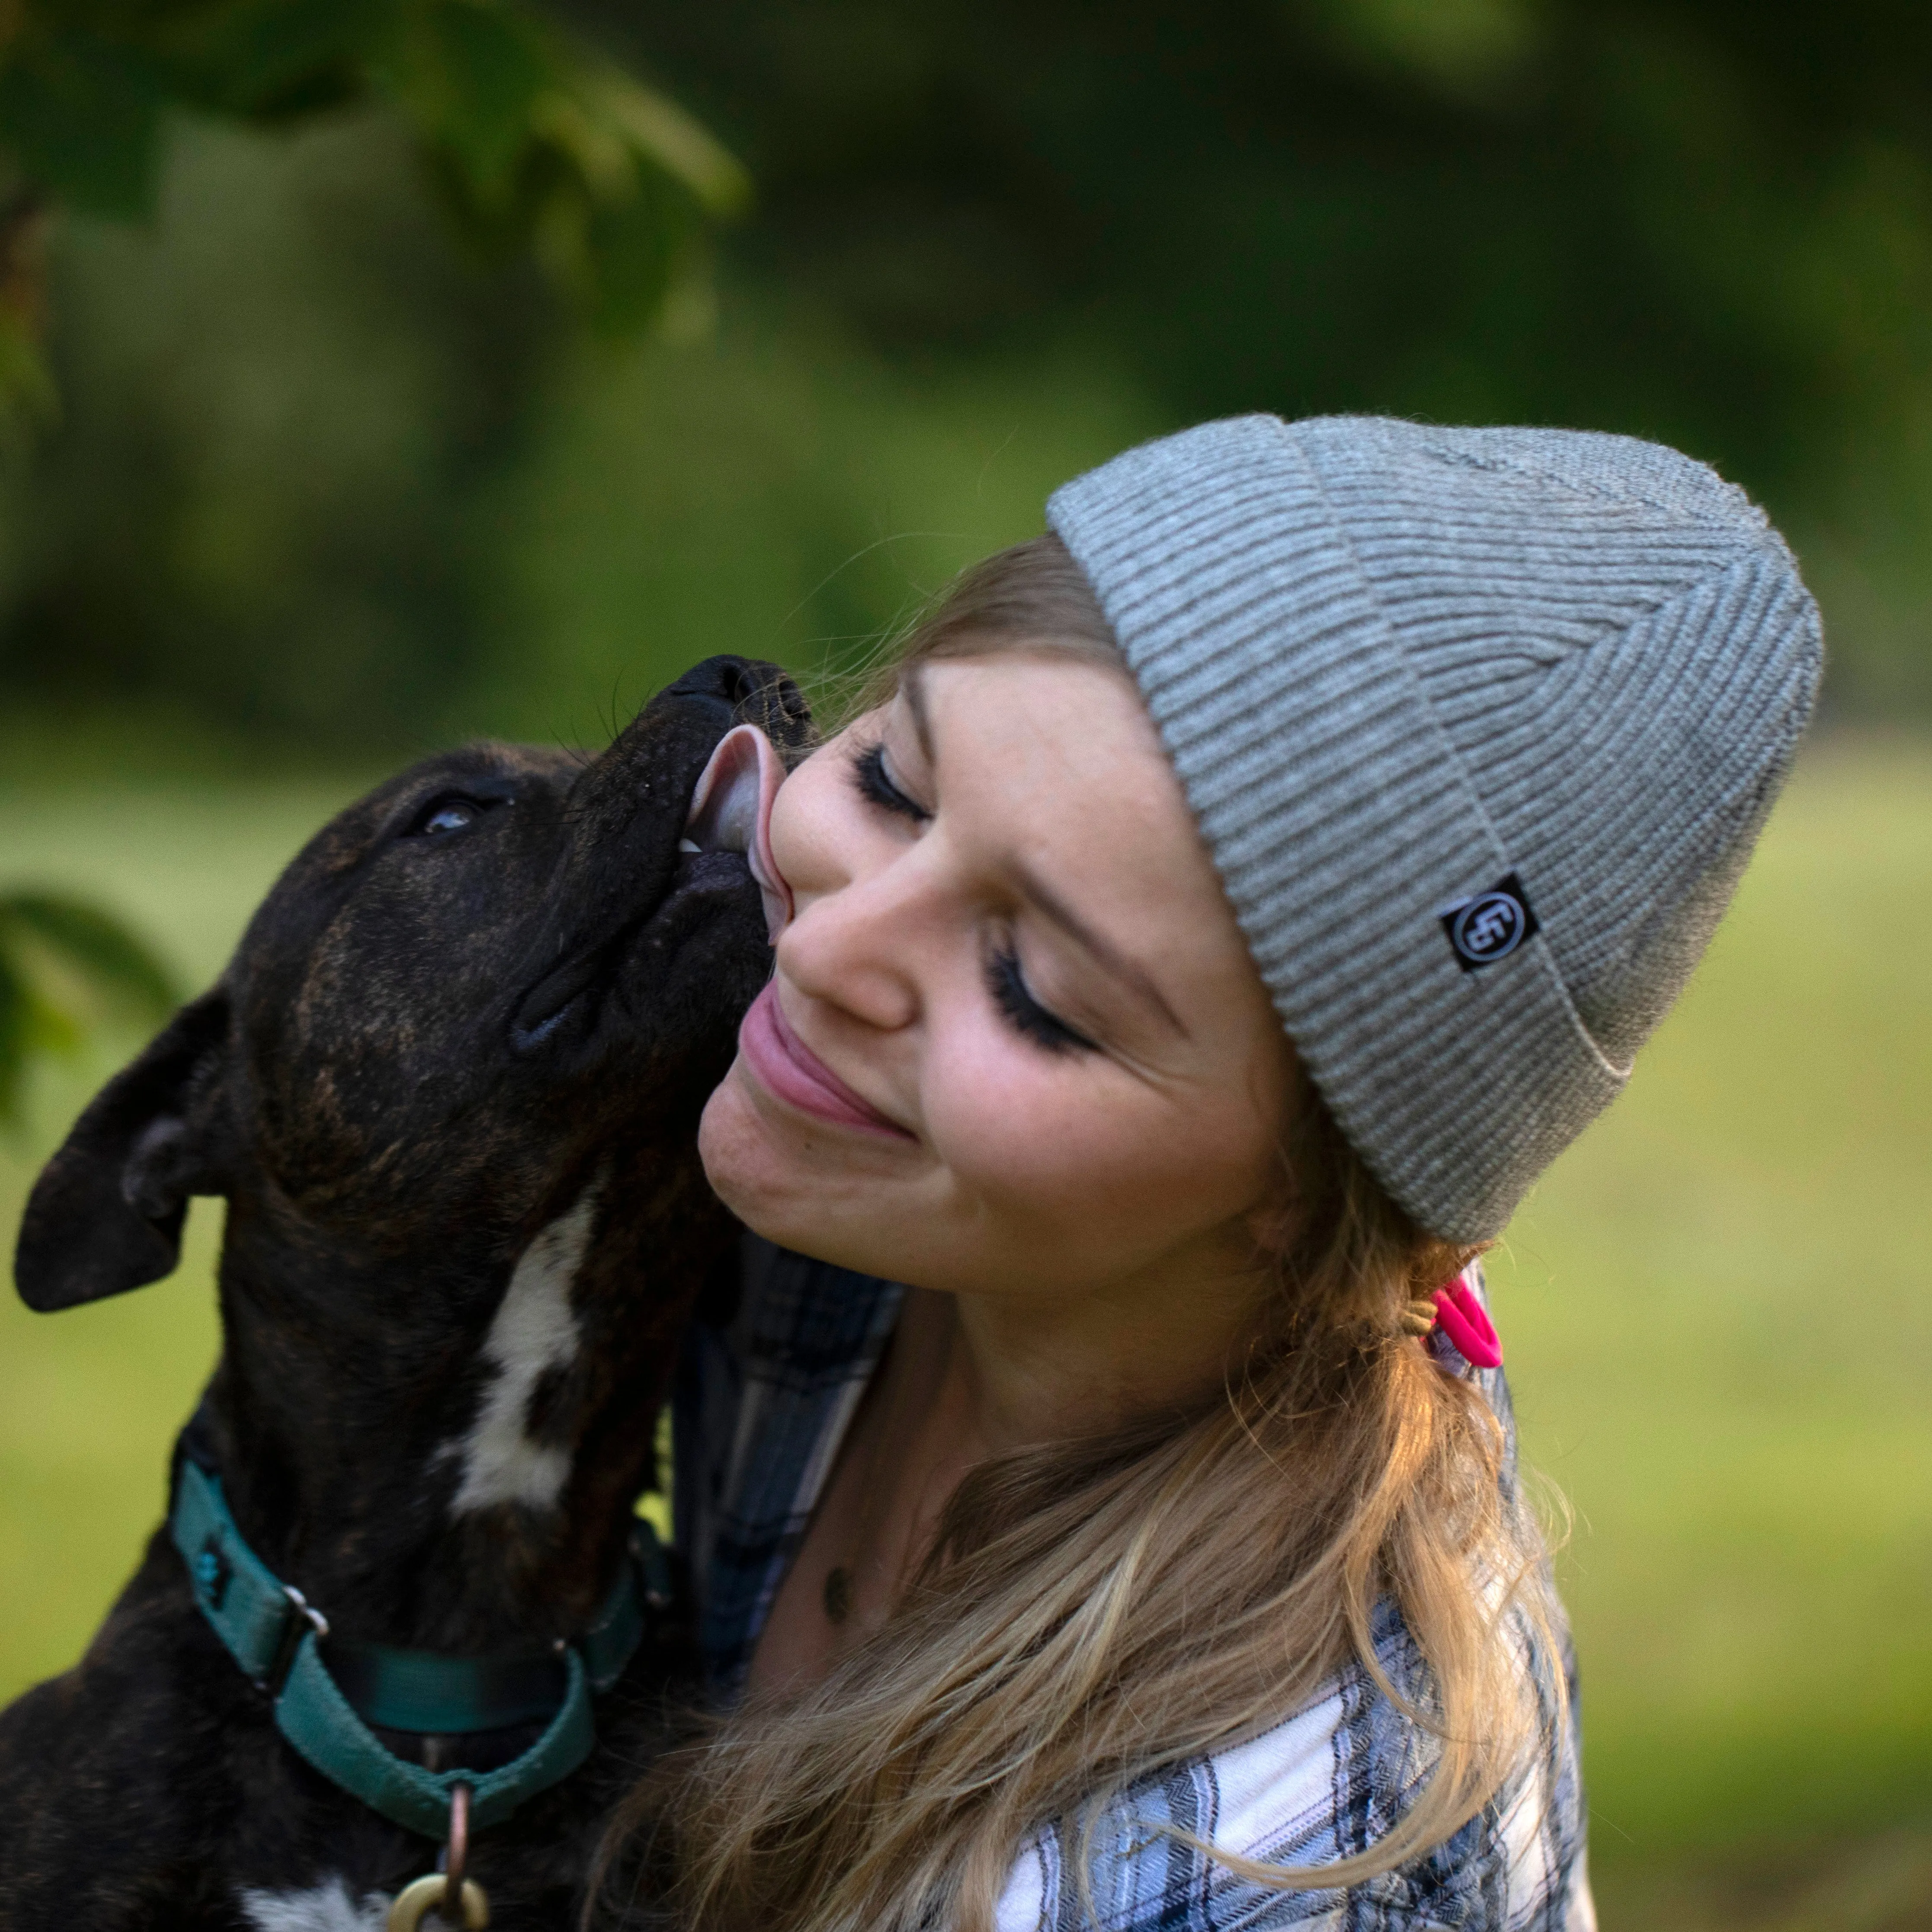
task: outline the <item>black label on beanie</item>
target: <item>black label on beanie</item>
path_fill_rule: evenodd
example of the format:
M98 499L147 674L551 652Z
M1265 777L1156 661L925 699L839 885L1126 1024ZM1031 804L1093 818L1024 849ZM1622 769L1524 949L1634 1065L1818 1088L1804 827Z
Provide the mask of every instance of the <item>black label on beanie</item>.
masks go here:
M1464 971L1474 971L1515 954L1539 929L1539 923L1518 875L1513 871L1488 889L1442 908L1438 915L1459 964Z

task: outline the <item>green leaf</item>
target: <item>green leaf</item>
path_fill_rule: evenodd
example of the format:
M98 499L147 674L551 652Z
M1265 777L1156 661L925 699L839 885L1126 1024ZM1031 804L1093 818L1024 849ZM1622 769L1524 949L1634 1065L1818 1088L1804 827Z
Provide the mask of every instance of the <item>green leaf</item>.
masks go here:
M578 77L576 91L585 108L598 120L622 136L634 153L687 189L707 212L718 218L742 213L751 200L751 178L745 169L707 130L673 101L614 67L599 62L586 62Z
M634 335L656 320L674 278L678 250L658 196L637 194L614 204L592 198L580 178L567 177L550 193L540 213L535 238L538 256L550 275L569 295L598 332L617 337Z
M535 250L600 331L632 334L661 322L678 295L698 289L704 224L746 205L749 179L736 160L684 110L516 0L32 0L25 12L0 0L0 144L32 184L54 201L105 216L143 217L152 212L163 111L183 106L267 126L379 95L401 113L457 226L489 254ZM22 419L51 410L52 392L30 334L0 321L0 409Z
M530 140L532 110L556 80L556 69L542 33L532 22L502 8L473 0L435 0L416 12L380 70L381 77L421 134L436 144L457 165L472 196L486 204L509 196L517 167Z
M680 264L680 221L664 194L645 190L618 206L591 206L584 231L584 305L592 326L606 335L626 336L640 333L658 318Z
M195 9L164 29L158 40L184 98L205 108L269 124L350 104L367 92L368 63L382 43L393 10L384 0L238 0L240 3Z
M1480 101L1518 79L1548 39L1544 0L1302 0L1299 10L1318 36L1370 68L1402 74L1451 98Z
M153 211L158 156L158 129L165 82L157 64L135 47L76 33L22 38L14 44L0 81L0 140L28 178L82 212L112 218L145 220Z
M18 892L0 897L0 933L8 927L30 934L58 955L102 990L125 1000L149 1017L164 1018L180 1002L181 994L166 968L119 921L92 905L46 893Z
M665 322L682 296L687 310L709 313L703 296L704 220L736 212L749 201L749 178L734 158L679 108L599 58L569 49L562 83L537 102L531 118L536 152L524 170L535 246L546 268L574 296L594 328L607 335L633 336Z

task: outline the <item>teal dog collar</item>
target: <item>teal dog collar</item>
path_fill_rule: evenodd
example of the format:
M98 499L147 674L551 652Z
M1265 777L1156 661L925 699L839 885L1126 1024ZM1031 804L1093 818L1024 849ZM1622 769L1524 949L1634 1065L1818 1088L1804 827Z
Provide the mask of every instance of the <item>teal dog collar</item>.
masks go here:
M503 1820L530 1798L561 1780L586 1760L596 1741L591 1696L616 1683L646 1630L645 1604L660 1609L670 1602L668 1563L648 1523L638 1522L630 1555L592 1627L574 1643L474 1658L330 1640L326 1617L268 1569L238 1533L218 1478L183 1455L170 1524L202 1613L244 1672L273 1699L276 1724L287 1742L318 1772L392 1821L433 1839L448 1836L454 1786L470 1787L472 1823L479 1830ZM496 1730L549 1719L531 1748L511 1762L485 1774L460 1768L434 1774L390 1751L370 1726L451 1735Z

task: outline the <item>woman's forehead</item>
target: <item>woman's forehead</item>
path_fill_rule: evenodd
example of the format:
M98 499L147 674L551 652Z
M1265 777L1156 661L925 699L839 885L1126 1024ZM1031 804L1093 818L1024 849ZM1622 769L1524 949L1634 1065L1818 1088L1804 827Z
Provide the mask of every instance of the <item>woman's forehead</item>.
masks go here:
M908 750L929 764L934 800L967 850L988 863L1018 863L1096 924L1138 952L1166 951L1183 934L1219 941L1238 934L1213 867L1155 730L1130 680L1104 668L1072 659L1004 655L986 658L948 659L912 668L895 705L896 736L910 739ZM1180 923L1172 934L1162 914L1170 910Z
M908 665L893 703L927 752L938 758L979 757L995 747L1027 747L1078 761L1090 746L1101 743L1144 755L1148 765L1176 784L1156 733L1131 680L1124 673L1066 656L1004 652L984 657L950 658Z
M1068 829L1082 830L1118 823L1123 811L1179 829L1191 824L1182 791L1136 691L1125 676L1076 661L1006 656L941 662L911 668L893 707L932 769L934 781L974 807L1036 804L1050 796L1062 809Z

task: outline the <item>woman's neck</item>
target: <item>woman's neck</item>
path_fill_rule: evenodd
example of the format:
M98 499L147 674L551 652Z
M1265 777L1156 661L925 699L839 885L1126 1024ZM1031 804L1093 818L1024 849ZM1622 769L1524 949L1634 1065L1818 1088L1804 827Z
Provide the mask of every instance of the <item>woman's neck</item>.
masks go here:
M1211 1398L1238 1339L1250 1320L1258 1286L1252 1276L1228 1274L1138 1293L1129 1288L1056 1299L1048 1309L1003 1298L909 1291L892 1344L853 1420L794 1565L776 1600L752 1667L752 1689L774 1692L818 1677L883 1622L928 1552L948 1502L968 1472L993 1456L1114 1431L1162 1412L1181 1414Z
M945 1312L931 1318L950 1332L949 1372L957 1378L981 1456L1110 1433L1150 1418L1194 1411L1220 1387L1231 1356L1252 1322L1264 1285L1256 1270L1227 1267L1169 1270L1042 1302L993 1294L934 1297Z

